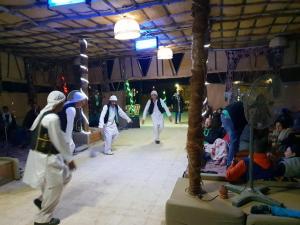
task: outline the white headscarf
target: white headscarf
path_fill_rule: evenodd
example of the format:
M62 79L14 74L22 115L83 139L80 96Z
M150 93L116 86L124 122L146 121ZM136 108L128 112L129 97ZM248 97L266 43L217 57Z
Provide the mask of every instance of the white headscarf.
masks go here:
M158 96L158 95L157 91L153 90L153 92L152 90L150 95L154 95Z
M30 129L32 131L36 128L40 121L42 117L46 112L51 111L52 111L55 106L65 101L66 97L65 96L62 92L58 91L53 91L48 95L47 100L47 105L42 109L37 117L33 123L33 124Z

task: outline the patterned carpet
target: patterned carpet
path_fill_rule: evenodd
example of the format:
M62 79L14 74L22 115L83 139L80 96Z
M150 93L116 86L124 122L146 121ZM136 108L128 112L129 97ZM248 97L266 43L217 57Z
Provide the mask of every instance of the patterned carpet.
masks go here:
M226 170L226 166L224 166L216 164L216 162L211 160L207 162L204 169L202 169L202 172L208 173L208 174L212 173L210 174L215 174L219 176L223 176L225 177Z

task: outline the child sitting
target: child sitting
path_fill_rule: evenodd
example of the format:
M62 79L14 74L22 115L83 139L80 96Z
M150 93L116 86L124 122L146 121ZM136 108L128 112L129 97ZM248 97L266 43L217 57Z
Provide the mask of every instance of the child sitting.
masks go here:
M272 169L271 162L268 157L266 153L266 152L268 148L268 142L266 137L264 138L258 138L258 137L254 139L254 151L253 174L253 178L256 179L267 179L272 178ZM238 162L234 161L232 163L228 168L226 172L226 180L230 181L231 182L244 181L248 180L249 170L248 172L248 167L250 158L246 157L239 161Z
M284 154L285 157L280 160L277 165L275 169L275 177L282 177L289 178L296 177L300 177L300 148L299 146L295 144L292 144L288 146L285 151Z

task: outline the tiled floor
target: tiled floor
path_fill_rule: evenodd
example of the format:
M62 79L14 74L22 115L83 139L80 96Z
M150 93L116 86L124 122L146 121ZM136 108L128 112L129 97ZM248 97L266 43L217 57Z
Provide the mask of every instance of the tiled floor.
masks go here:
M164 224L164 211L165 203L171 193L176 181L182 174L186 167L187 162L185 150L186 134L186 125L167 125L161 137L162 141L161 145L152 144L152 128L146 125L140 129L132 129L123 131L114 146L114 156L107 156L100 154L93 158L89 158L89 149L75 157L79 168L74 172L72 181L66 188L60 203L55 213L56 216L62 219L61 225L158 225ZM39 191L31 189L20 182L12 182L0 188L0 225L28 225L33 224L33 217L37 210L32 203L32 199L38 195ZM100 149L99 144L90 148Z

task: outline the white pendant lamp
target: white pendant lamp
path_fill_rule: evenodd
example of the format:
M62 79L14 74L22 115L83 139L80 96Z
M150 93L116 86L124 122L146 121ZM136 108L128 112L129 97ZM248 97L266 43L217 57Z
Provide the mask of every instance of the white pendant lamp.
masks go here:
M157 53L157 58L160 59L172 59L173 57L173 53L172 49L168 47L160 46Z
M122 40L136 39L136 38L140 37L140 29L139 25L134 19L128 18L123 18L118 21L117 22L114 27L114 31L115 39Z

